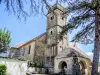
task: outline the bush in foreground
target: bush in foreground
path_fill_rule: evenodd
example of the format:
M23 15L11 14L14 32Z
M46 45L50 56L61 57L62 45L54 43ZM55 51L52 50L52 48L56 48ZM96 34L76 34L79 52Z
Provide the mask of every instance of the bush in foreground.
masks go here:
M7 68L6 65L2 64L0 64L0 75L6 75Z

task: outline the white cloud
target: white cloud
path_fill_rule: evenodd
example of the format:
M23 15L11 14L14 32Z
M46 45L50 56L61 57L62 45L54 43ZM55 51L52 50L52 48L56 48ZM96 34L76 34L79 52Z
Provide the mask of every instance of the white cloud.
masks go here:
M0 56L3 57L8 57L9 53L9 52L5 53L0 53Z
M90 52L85 53L90 57L91 61L93 60L93 54L94 53Z

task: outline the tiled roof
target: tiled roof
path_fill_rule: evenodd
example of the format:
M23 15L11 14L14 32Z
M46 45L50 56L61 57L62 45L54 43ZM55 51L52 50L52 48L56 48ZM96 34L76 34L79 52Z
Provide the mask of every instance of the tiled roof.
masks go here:
M19 43L12 47L17 48L18 48L24 44L26 43L21 42L23 43Z
M76 51L72 48L66 48L66 49L60 52L61 53L57 55L56 58L62 58L71 57L71 53L73 52L77 54L77 56L80 56L79 52Z
M77 54L77 56L86 58L90 59L88 55L82 51L74 45L73 45L71 46L70 46L64 50L60 52L61 53L57 55L56 58L64 58L62 57L66 58L64 57L70 57L71 53L73 52Z
M43 33L40 35L32 39L20 46L21 47L31 42L36 40L44 35L46 35L46 31L45 33Z
M90 58L87 54L78 48L77 45L73 44L75 45L70 45L69 47L74 49L84 56L88 58Z

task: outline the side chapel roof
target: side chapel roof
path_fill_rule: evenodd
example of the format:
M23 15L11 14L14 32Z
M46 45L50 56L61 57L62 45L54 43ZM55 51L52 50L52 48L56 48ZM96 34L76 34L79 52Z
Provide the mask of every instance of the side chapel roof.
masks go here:
M63 58L68 57L72 57L72 53L75 53L78 57L82 57L90 59L90 57L85 53L78 48L74 48L73 46L69 46L69 47L62 51L60 51L62 52L55 57L58 58Z

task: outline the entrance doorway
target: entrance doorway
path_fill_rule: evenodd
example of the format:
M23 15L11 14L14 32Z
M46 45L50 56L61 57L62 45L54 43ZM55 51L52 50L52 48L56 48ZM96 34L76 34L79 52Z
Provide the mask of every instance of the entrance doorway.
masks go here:
M67 63L65 61L61 61L58 66L59 67L59 71L60 75L66 74L67 72Z
M67 69L67 65L65 61L62 61L60 62L58 67L60 68L58 69L64 69L65 66Z
M82 75L86 75L85 74L86 65L85 62L81 61L79 62L80 64L80 68Z

